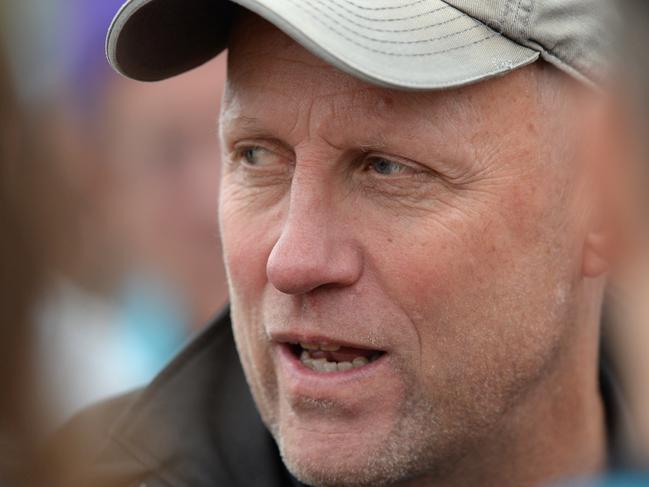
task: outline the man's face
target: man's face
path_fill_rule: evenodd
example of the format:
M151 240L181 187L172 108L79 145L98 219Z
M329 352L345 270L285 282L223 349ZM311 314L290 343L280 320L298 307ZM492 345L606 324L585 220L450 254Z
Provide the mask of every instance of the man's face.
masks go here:
M541 100L537 82L551 75L534 66L497 80L458 90L422 93L396 91L369 85L330 67L268 25L251 17L235 30L230 49L230 68L222 121L224 161L220 209L220 220L231 294L233 326L238 349L254 398L291 471L308 484L379 485L426 474L441 475L463 457L480 451L523 409L553 371L570 336L581 273L582 236L574 215L579 214L575 184L578 165L562 158L561 106Z

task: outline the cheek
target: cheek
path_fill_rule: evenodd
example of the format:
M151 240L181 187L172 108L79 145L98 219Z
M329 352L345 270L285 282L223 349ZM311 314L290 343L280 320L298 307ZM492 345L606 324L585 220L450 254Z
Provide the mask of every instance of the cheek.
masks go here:
M279 396L278 392L277 377L273 365L273 361L267 345L267 338L257 317L247 306L236 306L234 301L231 306L231 314L234 336L239 358L253 397L263 420L271 430L276 422Z
M219 208L219 217L224 258L233 300L242 301L247 305L253 305L257 302L267 282L266 267L269 255L279 236L281 229L282 213L280 207L267 207L262 209L254 200L254 195L241 195L236 184L229 184L225 179L221 189L221 196Z
M228 198L228 188L224 186L220 209L220 221L225 264L229 282L231 314L234 335L239 357L255 401L266 424L272 426L277 414L277 382L263 324L263 310L264 294L267 289L266 263L275 240L275 219L269 212L253 211L254 207L234 198Z
M264 418L268 423L273 421L274 413L269 409L269 405L276 404L276 381L263 324L263 314L264 294L267 290L266 263L281 228L281 211L274 206L261 207L251 194L224 177L221 189L219 212L224 258L229 283L233 329L238 352L253 394Z
M452 400L472 402L478 392L484 397L498 393L501 405L507 398L506 390L515 390L519 380L528 380L546 366L555 352L566 322L567 302L573 283L570 254L546 235L556 235L556 228L538 214L535 206L523 204L515 197L499 200L500 208L480 213L466 213L460 218L443 219L443 215L391 233L382 246L372 250L374 268L392 301L399 303L416 330L421 347L421 378L429 384L428 391L450 390L459 395Z
M374 239L368 248L373 272L378 275L383 287L401 304L403 309L418 316L437 314L452 302L457 302L472 288L494 279L494 269L500 264L507 265L507 261L498 263L504 257L500 249L507 248L512 253L515 242L502 241L503 232L481 218L464 214L460 216L432 215L413 222L401 221L391 227L381 240Z

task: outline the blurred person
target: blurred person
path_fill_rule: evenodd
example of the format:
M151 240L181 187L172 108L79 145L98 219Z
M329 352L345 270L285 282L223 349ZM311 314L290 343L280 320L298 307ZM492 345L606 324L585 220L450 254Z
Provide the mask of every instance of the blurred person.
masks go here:
M621 0L624 14L624 28L619 36L622 55L616 100L617 104L615 139L617 143L614 148L619 164L628 164L630 177L623 189L626 193L625 223L628 230L629 250L613 279L609 290L611 322L606 331L612 354L616 357L620 377L630 399L630 410L636 429L636 463L649 469L649 383L647 376L649 365L649 194L646 187L649 180L649 61L646 54L649 37L647 30L649 23L649 6L646 2L635 0ZM649 486L649 476L645 481Z
M14 74L11 70L4 39L0 38L0 291L0 415L0 485L16 487L37 485L45 479L51 485L56 485L56 479L42 469L40 453L40 432L37 426L40 418L50 404L38 402L35 392L37 351L35 346L36 326L32 310L45 286L45 257L47 244L44 240L43 222L48 218L41 200L47 201L49 193L47 164L49 146L44 142L33 144L36 133L28 115L18 100ZM10 18L9 5L0 0L0 19Z
M223 276L215 206L218 196L219 153L214 120L218 119L220 91L225 75L225 57L218 58L199 71L146 89L141 85L115 74L98 54L104 51L104 37L98 31L109 23L119 2L103 2L99 5L88 0L71 0L76 7L74 16L66 21L72 27L68 36L68 72L67 95L61 99L65 132L58 135L64 140L71 155L78 154L71 172L78 174L90 196L97 194L99 218L98 231L102 238L109 240L119 254L116 259L108 259L99 275L111 275L110 268L114 260L122 260L118 273L132 266L147 267L175 285L187 303L191 325L198 330L227 300Z
M187 338L223 305L227 298L216 211L220 165L216 124L225 66L223 57L197 71L148 89L112 72L103 57L105 29L115 12L117 3L70 0L60 21L68 27L60 32L65 50L60 62L66 66L65 85L49 97L55 98L41 122L43 134L51 140L54 151L52 168L61 196L53 203L52 220L49 224L47 261L51 282L37 309L41 396L52 403L42 428L52 430L84 405L147 383Z
M38 74L27 69L5 69L4 40L8 40L7 66L40 66L38 57L26 60L21 57L40 50L16 48L38 44L34 39L62 21L48 15L38 20L48 22L49 29L19 29L28 21L21 16L42 13L11 4L1 5L0 74L0 218L3 227L0 243L1 292L0 323L0 384L4 387L0 400L0 485L18 486L35 479L42 465L45 485L57 485L55 470L64 472L76 452L36 462L43 435L85 404L147 382L180 344L226 301L216 217L219 164L217 117L225 59L217 59L204 69L148 90L113 73L102 56L105 29L113 15L117 4L74 1L46 11L75 12L75 29L59 31L52 44L61 42L66 33L69 59L48 60L66 67L68 91L52 82L38 86ZM11 35L28 34L24 45Z
M225 73L225 58L221 57L205 66L200 70L164 83L147 86L123 78L115 79L105 94L105 122L101 130L106 163L109 167L106 198L102 208L113 232L124 238L130 264L148 266L172 283L185 300L191 326L197 330L227 302L227 291L218 235L217 209L220 166L217 122L220 102L220 93Z
M615 420L620 399L599 353L601 312L608 268L614 262L608 245L616 215L610 215L603 197L618 178L600 145L608 122L601 90L607 77L606 2L482 2L465 0L400 2L321 2L241 1L251 12L224 1L185 3L133 0L125 4L109 32L108 53L114 67L134 79L156 81L180 74L229 48L229 70L221 121L223 163L219 214L231 300L230 307L145 389L94 408L74 421L100 420L110 432L87 440L98 452L89 468L91 481L126 485L279 485L367 486L537 485L573 475L598 473L615 466L619 425Z
M26 390L29 382L30 342L32 328L29 315L31 301L35 292L34 285L35 272L32 267L34 254L19 203L20 190L15 183L21 164L17 139L20 135L18 120L18 112L15 108L9 74L6 67L4 48L0 44L0 224L3 236L0 240L0 382L3 392L0 396L0 483L15 481L16 470L20 468L21 457L27 454L28 443L24 440L29 436L25 430L28 423L24 413Z
M649 193L646 188L649 177L649 60L646 53L649 37L647 30L649 23L649 4L642 0L621 0L618 4L623 15L622 29L618 32L619 63L611 100L609 133L605 136L609 158L624 169L625 175L610 201L615 205L620 205L618 231L625 243L617 251L620 255L615 268L610 277L607 290L606 315L603 331L605 351L612 357L623 394L628 398L628 414L634 429L627 451L628 462L621 467L622 471L591 482L565 484L583 487L643 487L649 485L649 385L647 374L649 370L649 236Z

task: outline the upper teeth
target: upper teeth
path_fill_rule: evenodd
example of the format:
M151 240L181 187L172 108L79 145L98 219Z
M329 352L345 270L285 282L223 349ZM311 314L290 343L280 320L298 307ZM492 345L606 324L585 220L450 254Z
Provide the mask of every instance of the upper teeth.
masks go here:
M320 372L327 372L346 371L355 368L361 367L368 364L369 360L365 357L361 356L354 358L352 362L344 361L346 362L331 362L324 358L313 359L309 351L305 350L301 354L300 359L303 364L313 370Z

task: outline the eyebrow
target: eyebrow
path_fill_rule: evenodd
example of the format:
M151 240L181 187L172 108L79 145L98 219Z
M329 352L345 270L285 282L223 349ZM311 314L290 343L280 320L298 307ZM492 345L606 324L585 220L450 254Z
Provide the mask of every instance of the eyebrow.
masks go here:
M381 133L371 137L370 139L359 145L360 149L366 152L370 152L376 150L387 150L390 146L386 137Z
M238 131L244 131L252 136L264 137L275 136L271 131L266 128L266 124L261 120L257 118L243 115L238 115L230 118L226 116L221 118L220 122L223 127L227 129L229 128Z
M266 124L260 119L254 116L238 115L229 119L228 127L232 127L232 131L245 131L247 135L254 137L278 139L278 134L268 129ZM382 133L376 133L359 144L359 148L364 151L369 152L376 150L384 150L390 147L387 137Z
M239 125L245 128L258 128L263 125L263 124L259 118L242 115L240 115L233 118L233 121Z

